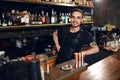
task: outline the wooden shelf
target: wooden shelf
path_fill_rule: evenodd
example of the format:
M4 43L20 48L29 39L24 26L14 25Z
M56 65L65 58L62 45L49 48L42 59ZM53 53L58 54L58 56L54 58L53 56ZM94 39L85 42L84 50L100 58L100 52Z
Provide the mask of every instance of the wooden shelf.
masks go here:
M5 26L7 27L0 26L0 39L6 38L10 38L20 36L28 36L37 34L37 35L41 36L50 34L57 29L61 27L66 27L72 25L70 23L66 24L65 23L63 24L48 24L34 25L24 26L26 25L16 26ZM89 22L84 24L91 24L92 22L91 23Z
M44 28L55 27L66 26L71 24L42 24L40 25L26 25L14 26L0 26L0 30L11 29L25 29L28 28L26 29L31 28Z
M55 24L48 24L34 25L27 25L13 26L0 26L0 30L12 29L10 30L15 29L20 29L33 28L47 28L54 27L58 28L56 27L66 26L70 26L72 24L70 23L66 23L68 24L64 23L57 24L59 23ZM93 24L95 22L83 22L85 23L81 23L84 24Z
M67 27L71 25L71 23L58 23L54 24L49 24L33 25L27 25L11 26L0 26L0 39L5 38L10 38L20 36L27 36L36 35L36 34L41 36L42 35L48 35L50 34L55 30L61 27ZM49 7L47 8L54 7L52 8L61 7L59 8L63 7L67 7L66 9L66 11L68 7L73 8L73 7L86 8L91 10L91 9L95 7L83 5L69 4L62 3L61 5L61 3L49 2L42 1L38 2L33 1L21 0L0 0L0 4L3 6L0 8L1 9L1 13L2 13L2 9L4 11L3 9L5 8L6 12L8 9L8 11L15 8L22 10L22 8L23 8L27 6L28 6L27 9L30 6L33 8L32 6L34 6L36 8L36 7L35 6L39 7L39 6L43 6L44 5ZM82 24L84 25L85 23L85 27L83 28L86 28L87 25L90 25L94 23L95 22L83 22ZM35 13L37 13L38 9L35 10ZM11 6L14 5L15 2L16 3L15 6ZM31 5L27 5L25 6L25 4L29 4ZM90 29L90 26L87 27L87 28L89 27ZM19 7L16 7L17 6ZM28 10L29 12L29 9ZM33 10L34 12L34 9Z
M50 5L62 6L75 7L83 7L90 8L94 8L94 6L81 5L71 4L73 3L69 4L71 3L67 4L69 3L59 3L53 2L41 1L35 1L37 2L33 1L28 1L16 0L0 0L2 1L15 2L26 3L37 4Z

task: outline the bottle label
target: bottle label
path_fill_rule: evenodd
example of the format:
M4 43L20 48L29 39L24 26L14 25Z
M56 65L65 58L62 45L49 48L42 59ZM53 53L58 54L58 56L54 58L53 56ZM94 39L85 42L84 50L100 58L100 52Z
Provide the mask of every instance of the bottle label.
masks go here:
M55 17L51 17L51 23L55 23Z

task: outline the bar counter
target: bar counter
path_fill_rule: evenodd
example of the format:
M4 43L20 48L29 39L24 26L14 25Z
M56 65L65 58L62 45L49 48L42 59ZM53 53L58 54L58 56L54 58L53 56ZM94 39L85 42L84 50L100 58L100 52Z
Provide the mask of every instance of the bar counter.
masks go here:
M81 68L76 69L72 71L65 71L61 70L61 66L65 64L70 64L74 66L74 60L71 60L63 63L56 66L54 66L50 67L50 74L45 74L45 80L120 80L120 52L116 52L118 53L113 53L113 54L95 63L89 66L85 66Z
M120 52L115 52L117 53L114 53L110 56L92 65L87 68L87 70L82 73L81 72L80 79L78 80L120 80Z
M45 74L45 80L74 80L72 79L77 80L79 77L79 72L81 72L87 69L87 65L80 68L75 69L73 68L72 70L68 70L66 71L61 69L62 66L68 64L73 66L74 68L75 60L73 59L68 61L67 61L58 65L50 67L50 74Z

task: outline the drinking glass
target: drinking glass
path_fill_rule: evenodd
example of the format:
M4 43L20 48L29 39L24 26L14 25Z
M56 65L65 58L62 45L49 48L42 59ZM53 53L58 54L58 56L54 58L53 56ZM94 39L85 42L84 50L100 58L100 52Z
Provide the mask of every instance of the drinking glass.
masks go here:
M48 60L48 56L44 54L40 54L36 56L37 60L38 58L40 62L40 68L44 70L45 73L49 73L49 69Z
M118 41L117 40L115 41L111 41L111 49L113 52L117 52L118 50Z

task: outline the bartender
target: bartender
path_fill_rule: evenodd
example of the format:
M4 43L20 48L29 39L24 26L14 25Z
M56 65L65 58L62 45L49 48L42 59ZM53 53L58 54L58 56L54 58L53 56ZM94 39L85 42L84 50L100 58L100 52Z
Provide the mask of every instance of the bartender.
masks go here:
M80 23L81 24L83 17L83 13L84 15L83 11L77 8L76 8L72 10L71 13L71 26L69 27L63 27L53 32L53 39L58 52L58 55L56 59L56 64L62 63L63 62L74 58L74 53L78 53L82 48L86 46L87 47L91 47L90 49L79 52L81 53L85 56L97 53L99 50L98 46L97 45L93 40L93 38L91 34L88 31L81 29Z

